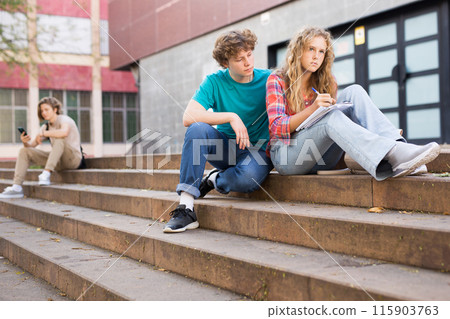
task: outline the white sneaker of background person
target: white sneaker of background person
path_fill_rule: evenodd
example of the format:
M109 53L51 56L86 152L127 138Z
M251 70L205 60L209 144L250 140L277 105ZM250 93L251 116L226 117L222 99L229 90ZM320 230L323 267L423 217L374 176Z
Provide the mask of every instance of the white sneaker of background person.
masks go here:
M39 182L38 182L40 186L46 186L51 184L50 180L51 172L46 170L45 170L37 177L39 178Z
M14 184L14 185L7 187L4 190L0 195L0 199L17 198L23 198L24 196L23 190L22 186Z

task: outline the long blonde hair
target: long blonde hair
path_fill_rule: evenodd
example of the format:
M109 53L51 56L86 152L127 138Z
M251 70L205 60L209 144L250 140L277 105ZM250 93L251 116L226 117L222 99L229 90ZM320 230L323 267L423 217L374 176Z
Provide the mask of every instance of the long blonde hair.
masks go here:
M305 109L305 102L301 90L301 77L303 74L301 63L301 58L304 51L308 48L307 45L316 37L320 36L324 38L327 46L323 62L319 69L311 75L308 89L312 87L322 93L328 93L332 96L336 95L337 86L331 71L334 59L334 51L332 45L332 37L330 33L324 29L316 27L305 27L296 34L291 40L287 49L285 64L277 73L284 79L286 91L286 97L291 111L297 113Z

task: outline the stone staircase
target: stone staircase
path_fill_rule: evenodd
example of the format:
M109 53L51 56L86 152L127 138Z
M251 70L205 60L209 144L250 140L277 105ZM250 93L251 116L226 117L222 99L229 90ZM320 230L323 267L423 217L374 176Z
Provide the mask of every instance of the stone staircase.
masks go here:
M263 184L262 189L249 195L235 193L225 196L212 192L203 199L196 201L196 210L201 228L178 234L164 234L162 230L170 212L178 203L178 196L174 193L179 177L180 155L175 155L162 167L164 156L143 156L87 159L88 169L51 174L53 186L39 187L36 181L41 170L29 170L24 188L27 198L0 200L0 254L25 270L57 287L73 299L88 300L450 300L450 178L432 174L377 182L367 175L321 176L280 176L274 171ZM450 171L450 151L444 149L438 158L428 166L430 171L441 173ZM11 185L14 172L14 162L4 160L0 165L0 189ZM383 213L368 213L368 207L383 206Z

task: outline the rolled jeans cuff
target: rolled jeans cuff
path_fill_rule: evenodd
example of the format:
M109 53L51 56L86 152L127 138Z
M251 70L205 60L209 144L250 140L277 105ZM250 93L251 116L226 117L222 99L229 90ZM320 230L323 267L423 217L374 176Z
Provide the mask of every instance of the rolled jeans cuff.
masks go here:
M177 195L181 195L181 192L185 192L191 194L196 199L200 196L200 192L199 189L192 185L187 184L183 183L179 183L181 184L178 184L176 191L179 194Z

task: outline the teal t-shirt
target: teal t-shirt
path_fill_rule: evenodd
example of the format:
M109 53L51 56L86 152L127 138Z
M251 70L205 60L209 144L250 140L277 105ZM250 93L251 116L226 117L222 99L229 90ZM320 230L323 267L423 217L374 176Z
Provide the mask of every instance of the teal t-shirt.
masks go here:
M265 150L269 138L268 123L268 117L266 111L265 101L266 83L268 77L272 71L265 69L254 69L254 77L252 81L248 83L239 83L233 80L230 75L228 69L221 70L207 76L193 96L192 99L198 102L206 109L212 108L214 112L234 112L240 117L247 129L251 144L254 145L261 139L265 140L262 149ZM231 139L235 139L236 135L229 123L217 125L217 129Z

